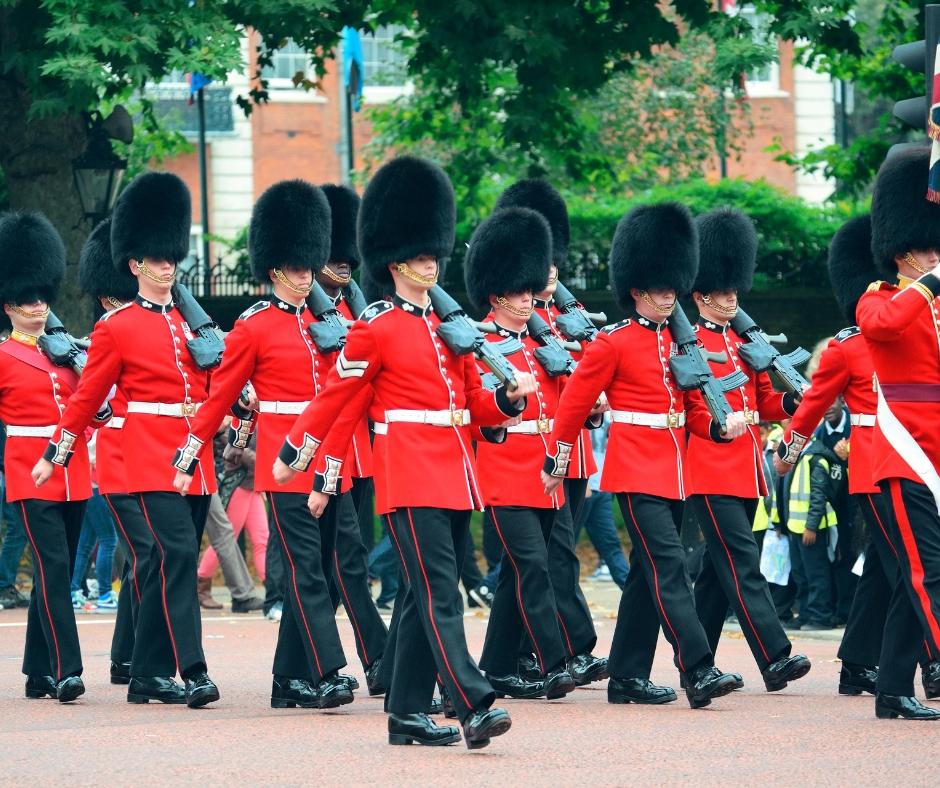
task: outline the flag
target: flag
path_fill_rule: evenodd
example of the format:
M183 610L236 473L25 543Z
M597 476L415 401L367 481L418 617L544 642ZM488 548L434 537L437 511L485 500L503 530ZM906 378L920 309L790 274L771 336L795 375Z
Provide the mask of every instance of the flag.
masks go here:
M722 12L730 14L736 11L736 0L721 0L721 4L720 2Z
M198 92L198 91L212 82L212 79L203 74L197 73L187 74L187 81L190 87L188 104L192 105L194 101L194 97Z
M932 142L931 147L930 167L928 177L928 188L926 198L934 203L940 203L940 42L938 40L935 60L931 94L931 105L928 117L928 134Z
M348 90L352 87L353 97L353 110L357 112L360 110L360 104L363 92L364 76L364 68L362 46L358 31L346 25L342 30L343 42L342 50L344 87Z

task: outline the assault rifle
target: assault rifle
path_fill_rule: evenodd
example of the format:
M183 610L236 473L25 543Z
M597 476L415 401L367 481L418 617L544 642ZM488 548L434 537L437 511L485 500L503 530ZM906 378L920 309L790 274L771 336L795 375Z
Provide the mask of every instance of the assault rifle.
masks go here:
M768 372L772 381L779 389L797 396L802 396L803 391L809 387L809 383L804 376L797 371L796 367L806 363L810 357L810 353L800 346L786 354L782 354L771 344L771 340L786 342L786 336L768 337L747 314L739 307L730 322L731 328L747 341L739 348L740 355L757 372Z

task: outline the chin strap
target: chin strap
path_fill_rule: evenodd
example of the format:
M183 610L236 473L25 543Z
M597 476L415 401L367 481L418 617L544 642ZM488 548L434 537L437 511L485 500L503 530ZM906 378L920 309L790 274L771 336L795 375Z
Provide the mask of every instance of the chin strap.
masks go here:
M504 297L498 296L496 299L497 304L505 310L518 317L527 319L532 316L533 308L524 309L517 307L508 302Z
M167 277L161 276L152 271L143 260L137 261L137 263L140 274L153 281L162 284L172 284L176 278L176 271L175 268L173 274Z
M278 281L291 291L306 298L310 294L311 287L302 288L288 278L281 269L275 268L271 270Z
M737 304L733 307L727 307L717 303L712 300L711 296L707 294L703 294L701 297L702 302L710 308L727 317L734 317L737 312Z
M653 309L659 313L665 315L671 315L674 310L676 305L675 303L671 306L667 307L657 304L653 301L646 290L640 292L640 296L643 301Z
M330 269L328 265L324 265L319 272L321 273L333 282L341 286L347 286L351 280L351 276L344 277L337 274Z
M404 263L397 263L396 268L397 272L409 279L420 284L432 286L438 283L438 277L437 273L432 277L425 276L416 272Z
M10 310L27 319L44 319L49 316L51 309L47 304L46 309L38 312L30 312L23 309L19 306L15 304L8 304Z

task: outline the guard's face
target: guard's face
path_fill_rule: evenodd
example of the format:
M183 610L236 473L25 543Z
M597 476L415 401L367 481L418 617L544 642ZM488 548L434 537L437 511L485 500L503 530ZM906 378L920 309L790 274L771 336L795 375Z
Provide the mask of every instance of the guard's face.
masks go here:
M558 273L558 269L556 265L552 264L549 270L549 276L546 288L538 294L538 298L542 300L549 300L555 292L557 287Z
M530 291L512 294L497 297L492 295L490 302L498 322L503 322L512 315L510 322L515 323L517 319L525 320L531 315L534 304L534 298Z
M304 289L310 289L313 279L313 272L308 268L297 268L288 266L281 269L281 270L291 282L299 288Z
M676 291L671 289L657 289L647 291L649 297L658 309L662 311L671 311L675 306L677 298Z
M4 304L4 311L14 328L25 333L38 335L43 332L49 311L49 304L40 298L27 302L14 305L10 304Z
M317 272L316 280L322 285L333 288L346 284L350 281L352 273L352 267L349 262L343 261L330 261L323 267L329 271L329 273L322 270Z
M143 278L150 282L159 289L169 290L175 279L177 264L173 261L158 258L144 257L141 261L131 260L129 264L131 272L139 279Z
M940 252L936 249L929 249L927 250L911 250L910 255L916 262L918 267L932 272L940 262Z

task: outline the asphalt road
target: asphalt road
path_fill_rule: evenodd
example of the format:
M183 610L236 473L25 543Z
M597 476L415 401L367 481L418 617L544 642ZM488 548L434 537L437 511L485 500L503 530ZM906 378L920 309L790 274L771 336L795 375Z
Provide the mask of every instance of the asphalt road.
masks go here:
M80 621L87 694L71 705L24 699L20 662L25 630L25 610L0 613L0 785L60 786L191 785L468 785L479 786L580 785L855 785L936 786L939 781L936 755L940 724L875 720L873 698L837 696L837 639L796 639L795 650L809 655L814 664L810 675L780 693L767 694L741 635L726 634L719 649L718 666L744 674L746 688L695 712L683 700L663 707L614 706L607 703L603 684L581 689L561 701L505 701L513 717L513 729L485 750L470 752L462 744L441 748L387 746L382 701L359 693L355 702L336 712L270 709L270 667L277 626L256 616L205 615L204 638L211 674L221 688L222 700L208 709L193 711L184 706L128 705L122 688L108 683L108 654L113 616L82 615ZM652 677L655 681L679 686L668 645L661 640ZM465 621L473 652L480 650L487 620L472 614ZM602 610L596 620L600 640L596 653L607 654L614 623ZM347 620L341 619L340 628L353 673L364 683Z

